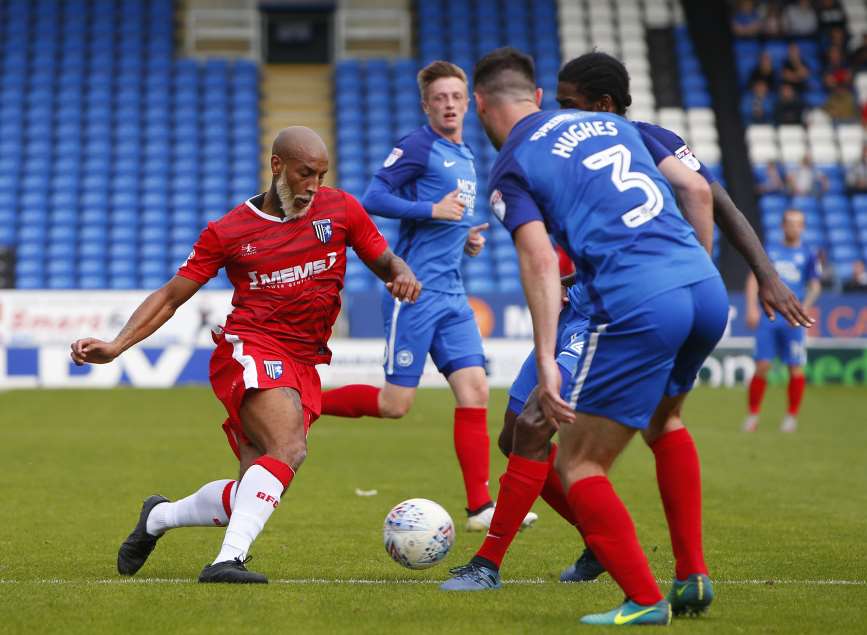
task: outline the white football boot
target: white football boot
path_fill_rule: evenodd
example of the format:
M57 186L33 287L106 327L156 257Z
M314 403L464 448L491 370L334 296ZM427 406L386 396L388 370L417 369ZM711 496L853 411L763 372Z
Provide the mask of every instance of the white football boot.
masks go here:
M468 516L465 528L467 532L478 532L487 531L490 527L494 513L494 506L491 506L474 515ZM521 524L520 531L532 526L538 518L537 514L531 511L524 518Z
M794 433L797 429L797 420L792 414L787 414L784 418L781 424L780 431L786 433Z
M758 426L759 422L759 415L750 414L745 420L742 426L742 430L745 432L755 432Z

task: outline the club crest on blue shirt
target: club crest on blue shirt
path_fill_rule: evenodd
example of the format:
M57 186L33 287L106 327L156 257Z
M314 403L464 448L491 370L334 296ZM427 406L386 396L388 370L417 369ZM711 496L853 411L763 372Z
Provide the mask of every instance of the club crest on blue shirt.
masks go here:
M312 221L313 228L318 239L324 244L329 242L333 235L331 219L324 219Z
M266 373L270 378L274 380L278 380L282 376L283 372L283 362L279 360L263 360L263 364L265 368Z

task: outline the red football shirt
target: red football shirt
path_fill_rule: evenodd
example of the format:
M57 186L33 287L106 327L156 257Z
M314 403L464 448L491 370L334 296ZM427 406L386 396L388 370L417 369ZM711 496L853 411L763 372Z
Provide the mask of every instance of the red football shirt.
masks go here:
M327 345L341 302L339 292L342 288L346 269L346 246L350 245L364 262L372 262L385 251L388 245L359 202L348 193L322 186L305 216L295 219L279 218L262 212L255 204L262 204L263 194L255 197L238 206L203 230L190 255L177 274L204 285L223 266L235 290L232 302L234 308L226 320L225 331L239 337L278 346L296 361L310 365L330 362L331 352Z

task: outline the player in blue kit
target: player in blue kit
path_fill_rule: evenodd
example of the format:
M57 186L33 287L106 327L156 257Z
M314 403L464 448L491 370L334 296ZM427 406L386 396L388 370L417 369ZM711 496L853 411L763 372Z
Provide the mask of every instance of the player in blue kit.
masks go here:
M748 398L749 414L743 425L743 429L748 432L755 431L758 425L761 405L767 382L766 378L774 359L778 359L789 368L788 409L781 425L781 432L794 432L797 428L797 416L805 388L804 366L806 362L805 329L800 326L792 326L781 321L772 321L760 312L757 299L757 281L752 274L748 277L745 291L746 303L746 318L748 327L756 330L755 373L749 385ZM820 268L814 251L802 243L801 237L804 230L804 217L801 211L791 208L784 213L782 226L784 240L782 244L769 245L767 251L779 274L808 309L815 303L821 293Z
M494 514L489 489L489 439L487 429L488 390L481 336L465 293L459 269L464 253L474 257L484 247L486 223L475 224L476 177L473 154L462 140L463 120L468 108L467 75L454 64L437 60L421 70L418 76L419 90L429 123L403 138L390 153L368 187L362 201L369 213L401 220L399 237L395 250L412 268L425 289L414 305L383 297L382 307L386 339L385 386L353 385L323 392L322 414L350 417L369 416L399 419L410 410L428 353L449 383L457 402L454 415L454 443L467 494L467 530L486 531ZM531 525L537 516L529 512L522 521Z
M672 156L705 179L713 196L713 218L733 245L738 249L756 273L762 304L769 315L775 308L791 322L811 323L804 310L776 273L752 228L724 190L676 133L652 124L635 122L642 135L652 139L647 144L652 150L658 141L670 155L653 154L657 165L673 186L688 218L696 230L704 234L701 242L710 250L712 239L711 213L698 203L695 210L688 209L695 196L690 191L690 181L670 172L666 158ZM679 577L681 573L704 565L694 561L701 558L701 496L698 459L692 439L681 420L679 403L667 413L668 420L658 438L645 437L654 453L657 465L657 477L663 501L678 500L680 505L665 505ZM622 62L605 53L592 52L571 60L560 71L557 97L561 107L623 114L630 103L628 74ZM509 406L498 445L507 456L513 451L525 458L553 461L558 447L549 442L555 428L535 425L536 417L532 405L518 418L536 383L535 363L532 355L524 364L510 390ZM507 508L513 508L516 516L531 508L536 494L516 499L501 485L513 481L508 471L501 478L500 506L495 514L487 537L472 562L484 565L488 574L480 575L471 567L458 568L460 573L442 586L449 590L478 590L482 588L497 588L498 576L489 575L500 563L517 530L510 518L503 521ZM675 613L695 611L710 600L705 588L694 584L678 585L678 592L669 595ZM539 495L570 524L575 524L555 470L550 469ZM588 548L576 561L562 573L560 579L565 582L593 580L605 571ZM567 367L574 373L575 357L563 348L563 340L584 343L580 335L585 324L579 315L573 326L566 325L565 311L560 318L559 353L557 359L563 373Z
M618 115L578 111L540 112L531 58L511 49L499 49L477 63L474 80L477 111L491 141L501 150L491 178L493 211L513 234L519 256L522 282L533 319L538 378L536 397L548 425L560 425L560 450L555 462L575 519L588 545L626 594L627 601L612 612L584 617L583 622L599 624L669 623L672 608L661 595L637 539L631 518L606 477L610 466L637 430L654 431L666 422L653 417L664 398L677 404L691 387L698 369L721 335L727 319L727 294L717 271L677 207L668 182L662 177L636 128ZM561 376L554 356L560 293L555 257L548 241L549 230L575 262L590 324L575 376L569 387L569 404L560 397ZM525 460L527 480L546 477L547 467Z

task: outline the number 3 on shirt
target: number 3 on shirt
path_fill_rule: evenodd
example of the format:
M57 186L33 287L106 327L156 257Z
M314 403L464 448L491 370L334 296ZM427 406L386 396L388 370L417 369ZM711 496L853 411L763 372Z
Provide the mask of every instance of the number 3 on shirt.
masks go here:
M610 165L612 166L611 180L621 193L634 187L642 190L647 198L645 203L628 211L621 216L623 223L630 228L636 228L657 216L663 210L663 195L652 179L643 173L630 171L631 151L622 144L617 144L594 154L584 159L583 165L592 170L600 170Z

